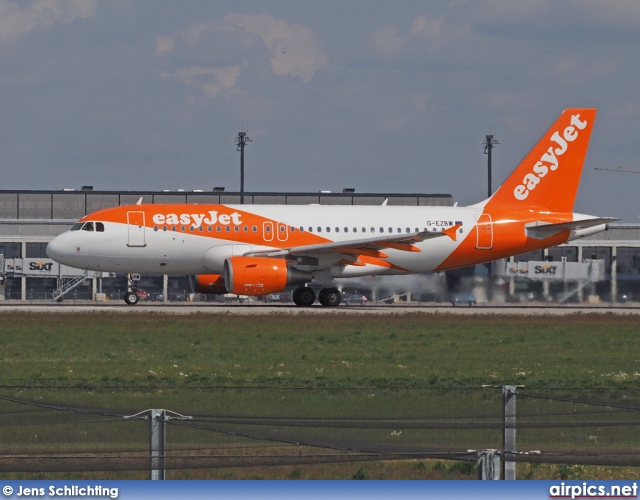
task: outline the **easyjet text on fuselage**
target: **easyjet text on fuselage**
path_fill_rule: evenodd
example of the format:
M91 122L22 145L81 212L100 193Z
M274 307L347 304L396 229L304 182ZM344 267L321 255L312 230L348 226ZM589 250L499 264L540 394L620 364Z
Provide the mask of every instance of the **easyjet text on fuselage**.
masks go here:
M158 225L174 225L179 224L188 225L192 224L196 226L220 224L221 225L238 225L242 224L240 213L236 212L228 214L220 214L216 211L210 211L206 214L185 214L176 214L172 213L164 214L158 213L153 215L153 222Z

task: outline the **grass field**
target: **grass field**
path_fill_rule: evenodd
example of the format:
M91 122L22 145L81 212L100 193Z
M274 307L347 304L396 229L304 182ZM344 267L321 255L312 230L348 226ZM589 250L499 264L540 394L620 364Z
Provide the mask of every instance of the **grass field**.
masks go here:
M0 314L0 395L22 399L135 412L147 408L168 408L183 414L305 418L388 418L457 420L482 417L489 421L499 420L502 411L500 385L524 384L527 391L567 399L634 402L640 371L636 337L640 330L633 316L579 314L571 316L460 316L422 313L368 317L343 315L277 314L265 316L242 316L198 314L188 316L97 314L10 314ZM605 449L630 452L640 449L633 425L603 429L525 429L519 432L518 447L571 448L595 452ZM469 448L500 447L500 429L466 430L452 429L405 429L402 433L376 430L331 431L332 440L340 432L349 443L427 443L431 446ZM461 477L470 472L426 461L418 465L356 465L351 475L372 477ZM560 419L595 420L586 408L556 402L519 401L519 416L532 422L552 412ZM265 477L318 477L318 466L270 468ZM517 466L525 477L568 477L580 468L558 473L554 466ZM41 449L29 440L29 431L16 430L6 442ZM215 477L247 477L247 469L218 469ZM120 443L145 439L120 431L104 440L118 439ZM307 429L301 436L322 441L327 430ZM67 435L61 433L49 443L63 447ZM97 447L96 442L76 439L76 445ZM638 420L635 411L615 418ZM220 438L220 445L234 445L231 438ZM484 384L498 389L481 389ZM617 474L607 469L602 475Z
M635 317L585 314L565 317L479 316L460 317L440 314L410 314L369 317L293 315L274 315L257 317L221 315L166 316L158 314L138 316L99 314L52 315L2 314L0 333L0 381L4 384L34 383L60 385L137 385L165 383L172 385L247 385L340 387L367 386L440 387L487 384L524 384L540 387L555 385L590 387L635 385L640 377L638 361L637 338L640 328Z

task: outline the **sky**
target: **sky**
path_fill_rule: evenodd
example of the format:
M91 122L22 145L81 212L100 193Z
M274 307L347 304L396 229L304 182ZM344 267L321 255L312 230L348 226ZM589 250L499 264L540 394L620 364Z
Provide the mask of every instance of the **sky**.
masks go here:
M215 0L0 0L0 189L62 189L93 185L95 190L211 190L215 185L238 192L240 183L240 155L233 140L243 130L254 140L245 147L245 191L288 192L341 191L346 187L362 192L451 194L460 205L474 204L487 197L487 160L482 143L491 132L500 143L493 150L493 189L498 187L566 107L595 107L599 110L574 211L620 218L623 223L640 223L640 173L619 173L595 168L640 169L640 3L636 0L429 0L317 0L225 1Z

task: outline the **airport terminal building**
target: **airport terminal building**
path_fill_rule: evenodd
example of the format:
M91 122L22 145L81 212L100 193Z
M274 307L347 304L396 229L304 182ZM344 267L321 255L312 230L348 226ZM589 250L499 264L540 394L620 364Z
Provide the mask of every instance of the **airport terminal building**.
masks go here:
M57 264L46 256L46 245L55 236L67 230L80 218L99 209L121 205L135 204L141 197L144 203L207 203L240 204L241 194L216 188L210 191L94 191L89 185L79 189L43 191L21 190L0 190L0 300L53 300L54 293L74 282L65 298L90 300L121 299L127 287L126 276L84 272ZM519 255L506 261L497 261L490 265L461 270L462 279L446 281L468 288L477 288L479 283L488 290L479 301L507 301L550 300L562 302L600 301L607 302L640 301L640 224L612 224L607 232L546 250ZM452 195L446 194L356 193L352 188L339 192L295 193L244 193L245 204L330 205L381 205L387 200L387 205L420 206L453 206ZM140 285L158 300L184 300L191 295L187 276L141 276ZM441 296L422 298L429 299L450 300ZM461 290L447 290L452 294Z

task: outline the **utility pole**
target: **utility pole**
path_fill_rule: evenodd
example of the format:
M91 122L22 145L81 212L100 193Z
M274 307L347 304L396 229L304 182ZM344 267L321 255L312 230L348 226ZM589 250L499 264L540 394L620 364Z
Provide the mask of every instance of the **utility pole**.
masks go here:
M240 131L234 141L237 145L237 149L241 154L240 167L241 165L240 191L240 203L244 205L244 149L247 142L252 142L252 138L248 137L246 131Z
M485 135L485 141L480 144L484 145L484 154L488 155L488 161L487 165L488 175L488 191L487 198L492 197L492 150L494 146L500 144L494 137L490 127L490 134ZM492 263L488 263L488 280L489 278L487 289L489 302L493 300L493 270Z
M492 193L492 150L494 145L500 144L500 142L495 139L493 133L486 135L485 141L481 144L485 146L484 153L488 155L488 197L491 197Z

